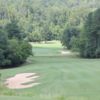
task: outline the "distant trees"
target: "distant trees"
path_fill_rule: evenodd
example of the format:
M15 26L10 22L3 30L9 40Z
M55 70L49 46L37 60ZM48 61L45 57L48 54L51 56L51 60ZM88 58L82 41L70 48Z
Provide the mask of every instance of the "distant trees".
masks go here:
M0 27L0 68L4 68L13 67L17 66L25 62L27 58L31 55L32 55L32 49L31 45L27 42L26 42L21 38L22 34L21 36L19 28L17 25L17 23L14 23L12 22L8 24L7 25L5 28Z
M88 13L97 7L99 7L99 5L98 0L95 0L95 2L93 2L90 0L15 0L17 1L9 0L0 0L0 26L4 26L3 27L7 24L8 24L7 26L9 30L7 30L10 34L9 33L9 37L16 37L16 35L18 35L17 37L22 39L23 35L27 36L26 38L28 41L35 42L51 40L56 39L56 40L60 40L66 25L75 26L79 26L81 22L82 24L88 14ZM15 22L13 22L12 18L14 17L19 21ZM18 24L20 27L20 28L14 25L16 25L17 22ZM12 20L12 24L8 22ZM12 30L14 26L16 29ZM21 33L22 35L22 36L20 35ZM18 31L20 32L17 32ZM26 34L23 34L24 33ZM19 37L20 36L22 37Z
M41 34L36 32L37 33L31 33L27 34L27 40L30 42L41 42L42 41L42 37Z

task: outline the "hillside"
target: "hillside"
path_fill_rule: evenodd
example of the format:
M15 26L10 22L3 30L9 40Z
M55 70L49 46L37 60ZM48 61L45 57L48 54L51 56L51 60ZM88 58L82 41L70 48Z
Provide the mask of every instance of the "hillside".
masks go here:
M18 20L19 25L23 31L25 33L28 35L28 39L31 41L44 40L50 40L50 38L55 39L59 39L61 36L65 28L70 25L72 26L76 26L81 27L85 20L88 13L94 10L100 6L100 0L15 0L0 0L0 26L4 26L13 18ZM49 38L47 37L50 36Z

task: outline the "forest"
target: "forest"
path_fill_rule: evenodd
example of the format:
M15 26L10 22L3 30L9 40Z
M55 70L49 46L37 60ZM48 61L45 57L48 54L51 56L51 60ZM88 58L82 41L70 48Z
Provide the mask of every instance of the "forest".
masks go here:
M24 34L27 36L26 39L32 42L39 41L53 40L57 39L57 40L61 39L61 37L63 33L66 28L71 26L72 27L82 28L84 21L85 21L88 14L98 8L99 8L100 5L99 0L15 0L0 0L0 26L5 26L6 24L10 22L10 20L14 18L18 23L19 26Z

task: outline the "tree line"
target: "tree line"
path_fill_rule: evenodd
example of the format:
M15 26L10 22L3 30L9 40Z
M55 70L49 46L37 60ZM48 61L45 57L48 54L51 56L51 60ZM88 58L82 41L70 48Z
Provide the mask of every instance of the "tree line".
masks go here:
M65 30L62 38L62 44L68 48L66 49L70 49L80 52L80 55L85 58L100 58L100 8L96 10L95 11L88 14L87 18L84 23L83 27L80 29L71 27Z
M95 8L99 7L99 0L15 0L0 0L0 24L1 26L5 26L13 17L17 20L18 20L18 24L19 26L27 36L26 38L28 41L35 42L45 41L52 40L60 40L62 35L64 31L69 26L81 26L86 18L86 17L90 11L94 10Z

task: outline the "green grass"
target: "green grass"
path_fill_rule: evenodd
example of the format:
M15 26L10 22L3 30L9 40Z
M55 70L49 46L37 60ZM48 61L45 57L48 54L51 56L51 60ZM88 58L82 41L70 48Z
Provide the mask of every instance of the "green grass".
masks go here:
M9 69L0 70L0 72L2 75L1 79L2 81L2 82L7 78L19 73L28 72L35 72L41 77L37 80L36 81L42 84L39 85L31 88L26 89L16 90L10 90L6 88L3 85L0 89L0 100L44 100L100 100L100 59L84 59L78 58L74 56L68 57L70 56L63 56L59 53L62 49L61 44L57 42L54 44L33 44L33 49L35 57L30 57L28 60L28 62L20 67Z

